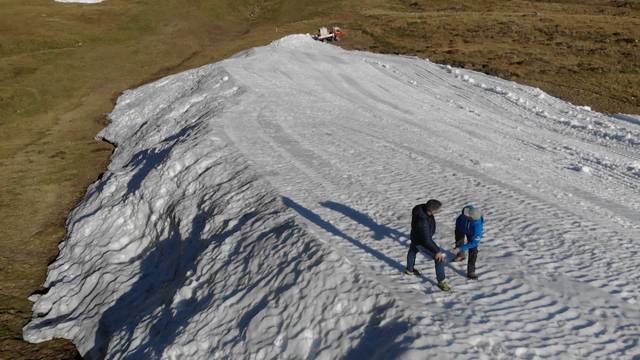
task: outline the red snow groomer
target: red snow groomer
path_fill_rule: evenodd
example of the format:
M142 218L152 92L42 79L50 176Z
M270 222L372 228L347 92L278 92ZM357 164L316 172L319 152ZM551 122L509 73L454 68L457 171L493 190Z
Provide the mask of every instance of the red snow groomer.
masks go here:
M344 34L340 28L338 27L334 27L330 30L325 27L321 27L320 29L319 27L317 34L313 36L313 39L324 42L327 41L339 41Z

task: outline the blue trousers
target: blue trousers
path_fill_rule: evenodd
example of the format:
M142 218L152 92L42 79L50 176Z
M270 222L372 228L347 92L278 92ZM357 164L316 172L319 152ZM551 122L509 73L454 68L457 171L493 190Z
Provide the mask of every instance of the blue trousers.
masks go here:
M435 254L424 247L420 245L416 245L412 243L409 248L407 256L407 270L411 272L414 270L415 261L417 253L420 252L424 255L434 260L437 280L439 282L445 280L445 274L444 265L445 267L444 261L435 261Z

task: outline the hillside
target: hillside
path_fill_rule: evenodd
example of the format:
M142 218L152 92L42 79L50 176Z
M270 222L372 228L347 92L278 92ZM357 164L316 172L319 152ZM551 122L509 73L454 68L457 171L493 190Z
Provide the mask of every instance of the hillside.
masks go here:
M88 188L105 169L112 147L93 138L108 123L104 115L112 111L116 99L122 91L180 71L210 63L254 46L263 45L286 34L310 32L320 25L339 23L349 34L340 46L381 52L413 54L440 62L477 70L533 85L561 98L605 112L640 113L638 73L639 5L636 1L423 1L326 1L321 3L305 1L165 1L161 2L112 0L90 5L62 4L51 0L25 1L7 0L0 15L0 135L0 240L4 251L0 257L0 358L73 358L76 350L61 341L34 346L21 341L21 329L31 316L29 294L39 290L46 273L46 265L57 257L57 245L65 235L64 220Z
M640 210L640 125L577 107L533 88L482 74L439 65L418 58L347 51L296 34L223 61L171 76L123 93L109 117L112 123L98 135L117 146L105 175L92 185L67 222L68 235L44 283L49 292L35 296L34 319L25 329L25 338L36 342L58 337L70 338L85 357L98 359L175 358L422 358L436 355L472 359L480 353L492 358L541 357L564 358L633 358L638 356L640 285L628 272L639 266L638 248L631 240L640 235L637 215ZM403 276L412 206L431 197L444 201L437 238L443 248L451 248L453 221L463 206L472 202L485 208L487 232L480 253L479 281L466 280L462 264L446 265L453 294L442 293L433 285L432 262L418 259L425 278Z

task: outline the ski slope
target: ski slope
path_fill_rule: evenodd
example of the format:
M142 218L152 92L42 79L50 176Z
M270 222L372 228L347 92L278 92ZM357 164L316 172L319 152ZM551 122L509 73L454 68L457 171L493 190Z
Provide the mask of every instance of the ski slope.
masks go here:
M165 358L320 359L404 358L569 359L599 358L630 359L640 358L640 246L640 124L571 105L536 89L474 72L435 64L423 59L349 51L296 34L217 63L168 77L123 93L110 116L111 124L97 136L117 145L108 168L69 217L59 257L49 268L45 294L34 295L34 317L24 330L24 338L35 343L57 337L70 338L86 358L129 359ZM466 264L448 263L446 270L453 294L437 290L432 262L419 255L416 265L426 276L420 278L403 275L413 206L434 197L444 202L435 239L444 249L453 247L453 222L463 206L471 202L485 209L486 231L478 258L479 282L465 279Z

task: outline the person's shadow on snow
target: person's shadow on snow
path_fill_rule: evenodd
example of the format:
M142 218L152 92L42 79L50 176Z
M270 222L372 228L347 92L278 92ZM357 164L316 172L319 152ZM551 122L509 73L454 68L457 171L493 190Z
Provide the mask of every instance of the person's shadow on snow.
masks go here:
M339 236L382 261L392 268L396 269L400 272L404 272L405 268L404 260L399 262L389 257L383 253L361 242L322 218L318 215L287 197L283 197L283 202L289 207L294 210L307 219L331 234ZM373 233L373 238L378 241L387 238L395 240L401 245L407 247L409 246L409 235L388 226L384 225L378 223L366 214L340 203L332 201L324 201L319 204L324 207L342 214L353 221L370 229ZM447 263L446 266L461 276L466 276L463 272ZM435 281L428 277L421 278L435 286Z
M408 245L408 236L401 232L385 225L382 225L374 221L370 216L345 205L332 201L327 201L319 203L324 207L340 213L354 221L370 229L373 233L373 238L376 240L381 240L384 238L390 238L395 240L402 244Z
M410 326L407 322L396 319L381 326L378 322L392 306L388 306L375 309L370 322L366 325L358 343L342 358L347 359L385 359L398 357L406 351L411 343L416 339L416 335L409 335ZM287 197L282 197L283 203L311 222L332 234L342 238L384 262L389 266L400 271L404 271L404 265L390 258L381 252L362 243L339 229L310 210ZM402 233L377 224L363 213L365 221L383 232L401 236ZM352 214L357 214L355 210L351 209ZM350 209L343 205L344 209ZM403 335L398 339L399 334Z
M364 244L346 233L327 221L321 218L320 216L289 198L282 197L284 204L298 213L316 225L333 235L339 236L359 248L372 255L378 259L384 262L389 266L400 271L404 269L403 265L392 259L383 253Z
M388 238L395 240L401 244L407 246L410 244L409 235L385 225L378 224L368 215L342 204L331 201L326 201L319 204L325 207L340 213L354 221L370 229L374 233L373 237L377 240ZM454 267L448 262L444 265L456 273L461 276L466 277L466 273ZM447 258L451 259L454 255L451 251L443 250L447 254ZM402 269L404 272L404 265Z

